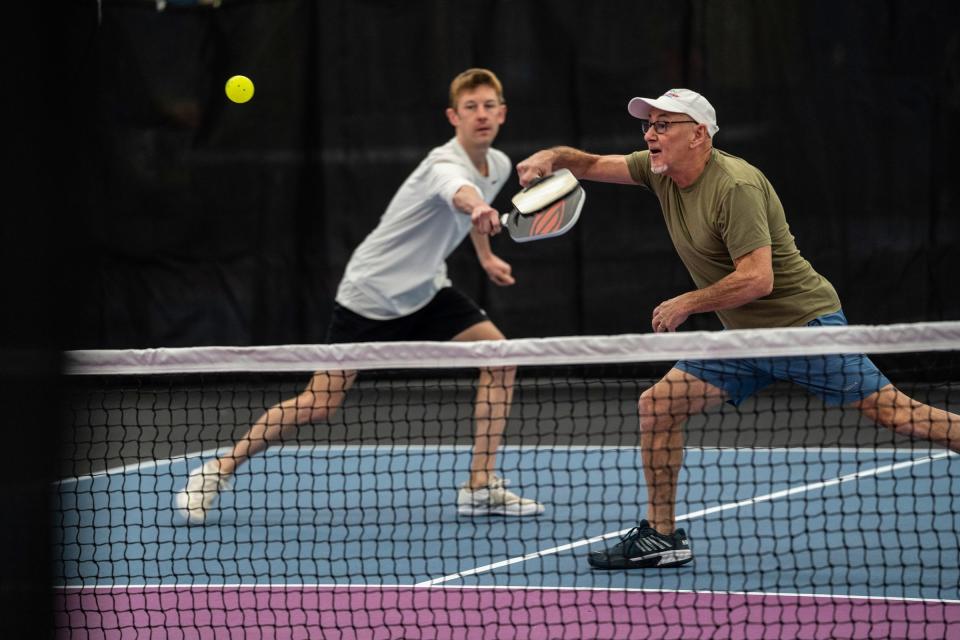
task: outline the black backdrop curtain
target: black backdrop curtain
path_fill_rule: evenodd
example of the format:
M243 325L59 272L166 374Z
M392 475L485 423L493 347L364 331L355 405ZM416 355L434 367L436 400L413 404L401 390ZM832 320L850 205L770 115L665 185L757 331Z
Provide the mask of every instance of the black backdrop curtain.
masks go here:
M779 193L801 251L838 289L850 322L864 324L960 318L958 228L960 195L954 158L960 112L960 22L956 3L901 1L854 3L827 1L551 1L223 0L222 6L156 9L152 2L104 2L74 3L67 57L88 94L72 105L77 141L66 153L75 170L67 267L62 275L75 300L64 340L68 349L322 342L335 288L351 251L374 226L394 191L426 152L453 134L444 116L449 79L471 65L492 68L503 80L510 112L496 144L516 162L545 145L567 144L602 153L624 153L644 147L639 126L624 110L628 99L680 86L702 91L717 108L721 130L715 144L764 170ZM467 240L448 262L454 283L481 302L508 337L647 332L653 306L693 286L667 237L655 198L638 188L587 183L588 199L580 224L568 236L520 246L504 236L494 239L494 250L513 265L518 284L501 289L485 281ZM256 97L244 106L227 102L222 85L237 72L255 81ZM685 329L718 328L715 317L692 317ZM518 186L514 177L494 204L503 207Z

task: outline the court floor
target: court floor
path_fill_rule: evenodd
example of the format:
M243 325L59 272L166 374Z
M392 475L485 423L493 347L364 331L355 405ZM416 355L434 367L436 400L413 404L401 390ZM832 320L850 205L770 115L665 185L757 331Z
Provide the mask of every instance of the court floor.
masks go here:
M678 525L687 528L696 558L692 564L671 570L607 572L590 569L585 552L606 546L642 518L645 493L635 447L524 445L504 448L499 466L515 490L547 504L539 518L463 518L455 512L456 491L470 462L468 446L417 444L389 445L313 444L277 447L249 461L204 525L186 525L172 507L173 494L184 485L187 473L215 451L132 465L60 482L57 507L58 623L60 635L75 637L170 637L230 637L226 629L254 628L253 637L448 637L619 637L817 637L826 629L830 637L949 637L960 632L960 458L939 450L846 448L691 448L686 451L678 495Z

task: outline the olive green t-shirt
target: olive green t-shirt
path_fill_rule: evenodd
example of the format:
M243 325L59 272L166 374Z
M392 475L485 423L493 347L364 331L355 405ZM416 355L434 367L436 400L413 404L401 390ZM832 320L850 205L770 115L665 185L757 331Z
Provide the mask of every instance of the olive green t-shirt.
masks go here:
M819 316L841 310L840 300L833 286L800 255L786 221L783 208L771 184L759 170L740 158L713 149L704 171L693 185L681 189L668 177L650 173L649 151L634 152L626 157L629 170L635 182L650 189L659 199L670 236L678 253L698 288L709 286L735 271L734 260L760 247L771 246L774 278L773 291L768 295L737 308L716 312L724 326L730 329L800 326Z

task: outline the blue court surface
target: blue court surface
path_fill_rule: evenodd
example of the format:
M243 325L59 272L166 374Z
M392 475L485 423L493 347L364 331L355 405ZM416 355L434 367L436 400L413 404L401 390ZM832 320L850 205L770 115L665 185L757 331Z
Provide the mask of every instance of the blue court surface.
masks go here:
M141 585L442 585L734 592L960 600L960 457L940 450L851 449L687 449L678 492L678 525L688 529L695 556L693 564L668 571L596 572L585 563L585 552L615 543L617 534L642 519L645 494L637 451L631 448L587 447L506 447L499 464L512 489L546 503L546 513L532 519L466 518L456 515L456 486L465 479L470 457L467 447L320 445L273 448L244 466L205 524L187 526L173 508L173 494L183 487L189 471L214 454L154 462L60 482L55 547L60 587L115 587Z

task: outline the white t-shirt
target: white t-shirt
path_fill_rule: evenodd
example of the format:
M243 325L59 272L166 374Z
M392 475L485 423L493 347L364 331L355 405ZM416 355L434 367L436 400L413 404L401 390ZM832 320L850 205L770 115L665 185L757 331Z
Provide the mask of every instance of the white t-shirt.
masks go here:
M475 187L487 203L492 202L507 180L511 170L511 162L504 152L491 148L487 154L488 177L481 175L457 140L453 138L442 146L434 148L399 188L376 227L353 252L337 291L336 302L358 314L371 319L383 320L406 316L427 305L440 289L450 285L445 260L469 233L471 226L470 216L454 208L452 200L456 191L466 184Z

